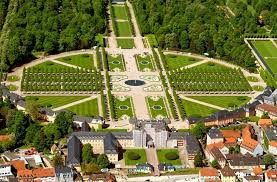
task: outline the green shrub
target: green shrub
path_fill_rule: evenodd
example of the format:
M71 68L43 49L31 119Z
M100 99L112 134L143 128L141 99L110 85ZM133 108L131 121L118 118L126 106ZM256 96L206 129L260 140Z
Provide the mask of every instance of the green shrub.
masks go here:
M177 160L179 157L179 155L174 152L169 152L165 154L165 158L169 160Z
M133 160L138 160L142 157L140 155L134 152L129 152L127 155L128 159Z
M215 66L215 63L211 62L208 62L208 66Z

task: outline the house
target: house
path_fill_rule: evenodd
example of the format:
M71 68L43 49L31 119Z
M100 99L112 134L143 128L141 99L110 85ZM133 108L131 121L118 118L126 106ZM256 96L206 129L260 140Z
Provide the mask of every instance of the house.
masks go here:
M26 170L24 169L26 169L26 165L24 160L14 160L10 162L10 163L16 171Z
M51 150L51 154L55 154L58 148L56 144L53 144L51 147L50 152Z
M14 153L9 151L4 151L6 152L2 153L1 157L2 156L5 160L10 161L17 159L19 159L19 156L15 155Z
M172 164L164 163L160 163L158 166L159 171L174 171L175 169L175 168Z
M236 182L236 176L234 172L230 167L226 166L220 170L220 177L222 182Z
M207 134L207 145L209 144L220 143L224 141L223 135L222 134L218 128L212 127Z
M265 182L276 182L277 180L277 170L276 169L274 170L270 170L265 173Z
M263 140L268 140L268 149L269 153L274 154L272 155L277 155L277 126L269 125L271 126L263 126L262 128L263 132L262 133L262 137L265 139Z
M220 181L219 174L217 170L218 169L210 168L201 168L199 171L199 180L200 182L213 181L218 181L218 182Z
M263 96L264 103L270 105L275 106L277 103L277 88L275 91L274 89L274 93L273 91L270 96Z
M259 156L255 157L248 155L237 154L235 155L226 156L227 159L229 164L229 167L234 170L247 170L252 171L253 167L254 168L260 167L264 169L265 168L265 164L264 166L263 161Z
M188 160L189 165L192 167L194 167L194 159L197 154L201 153L201 148L198 140L193 135L189 134L190 135L186 135L185 140L186 138L185 143L185 153L186 157Z
M116 182L116 179L114 175L109 173L103 173L99 174L94 174L90 175L86 176L88 175L83 176L83 179L80 179L80 180L76 178L75 179L74 181L85 181L100 182ZM77 177L80 178L82 177Z
M104 124L104 118L100 116L91 117L87 117L74 115L73 118L73 122L78 125L82 128L82 123L86 122L90 127L91 128L98 129L98 126Z
M276 120L277 118L277 107L275 106L269 105L265 103L261 104L257 106L256 107L256 116L261 117L264 113L268 113L269 117L273 120Z
M242 178L242 182L261 182L262 180L263 179L259 176L245 176L243 177Z
M2 164L0 164L0 181L9 181L9 178L14 177L13 173L12 172L12 166L10 164L6 163Z
M152 173L150 172L154 171L154 167L150 164L148 163L144 163L146 164L137 164L136 167L136 172L143 173Z
M225 139L225 140L231 138L234 140L238 141L241 137L241 132L240 131L230 130L220 130L220 131Z
M254 156L260 155L260 157L263 153L263 148L259 142L253 139L252 138L252 134L250 125L247 125L242 131L242 137L243 139L240 146L241 148L241 153L244 154L249 153Z
M220 148L214 147L212 148L207 150L209 162L213 162L211 161L216 160L222 168L223 167L224 167L226 163L226 159L225 157L219 149Z
M274 154L272 155L277 155L277 141L269 141L269 145L268 149L269 153Z
M70 167L58 166L59 167L55 167L55 181L64 182L71 182L75 181L73 179L74 175L73 171Z
M39 168L31 170L27 169L21 170L17 172L17 177L19 181L33 181L50 182L55 182L55 173L53 168Z
M272 124L272 119L259 119L258 121L258 125L261 126L271 126Z

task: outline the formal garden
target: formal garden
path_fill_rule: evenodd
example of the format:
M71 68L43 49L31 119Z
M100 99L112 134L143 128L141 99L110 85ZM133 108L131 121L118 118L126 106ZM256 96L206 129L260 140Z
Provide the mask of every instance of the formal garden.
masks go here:
M123 156L125 163L125 165L134 165L142 163L146 163L147 161L146 153L144 149L128 149L124 152Z
M154 63L152 59L151 55L136 55L135 59L136 57L137 66L139 70L140 71L145 72L154 71L156 70L155 67Z
M176 91L187 92L196 92L194 91L203 92L251 92L252 89L246 78L244 76L241 70L224 67L214 68L213 66L209 66L213 68L205 67L202 65L187 69L176 69L169 72L169 78L172 86Z
M121 72L126 70L125 67L125 63L122 55L108 55L108 65L109 71L121 71Z
M202 117L206 117L211 115L218 111L218 110L204 105L193 102L183 99L182 100L182 105L184 109L186 117L197 117L201 118Z
M196 63L200 61L200 59L193 58L191 57L178 55L170 54L166 54L165 57L166 69L168 70L172 70L184 67L189 65L192 64Z
M76 114L80 116L84 116L88 117L99 116L99 114L98 99L96 98L94 99L92 99L88 101L66 108L64 109L71 111Z
M133 106L133 102L131 97L123 96L114 96L114 109L116 118L120 119L127 120L130 118L135 116L134 108Z
M130 38L131 39L127 38L129 39L125 38L117 38L117 46L123 49L131 49L135 48L135 46L134 39Z
M101 90L102 84L100 72L95 70L87 69L77 69L69 67L63 68L65 67L32 67L30 68L24 69L23 74L21 85L21 90L25 92L45 92L49 93L54 92L98 92Z
M149 114L151 119L162 119L167 118L169 117L167 113L167 108L165 103L165 99L163 97L157 96L150 96L145 98L146 100L147 105Z
M178 149L157 149L157 155L159 163L163 163L170 164L178 166L182 165L180 158Z

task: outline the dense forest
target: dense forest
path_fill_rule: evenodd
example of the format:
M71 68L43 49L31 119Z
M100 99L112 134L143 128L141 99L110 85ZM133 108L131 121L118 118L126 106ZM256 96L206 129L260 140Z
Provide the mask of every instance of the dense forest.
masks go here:
M105 6L104 0L1 0L0 5L0 52L1 68L6 70L10 67L21 63L32 56L32 53L41 51L46 53L46 54L77 49L89 48L95 45L95 36L99 33L105 33L106 29Z
M178 49L200 53L209 53L210 56L221 58L242 66L252 71L255 69L254 58L243 40L244 33L268 33L277 34L277 0L271 0L198 0L131 0L136 12L138 23L143 34L155 34L161 47L171 49ZM262 27L258 24L260 15L263 16L264 22L266 26Z

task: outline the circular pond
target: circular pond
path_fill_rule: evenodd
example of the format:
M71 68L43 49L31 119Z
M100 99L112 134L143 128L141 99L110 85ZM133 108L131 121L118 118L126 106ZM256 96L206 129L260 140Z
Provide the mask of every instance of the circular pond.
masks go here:
M115 61L112 62L112 64L120 64L120 62L115 60Z
M145 84L145 82L141 80L129 80L125 81L125 84L131 86L141 86Z
M149 63L149 61L145 60L142 60L140 63L144 65L150 64Z
M126 105L120 105L119 108L121 110L128 110L130 108Z
M155 110L162 110L162 106L158 105L154 105L153 108Z

